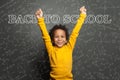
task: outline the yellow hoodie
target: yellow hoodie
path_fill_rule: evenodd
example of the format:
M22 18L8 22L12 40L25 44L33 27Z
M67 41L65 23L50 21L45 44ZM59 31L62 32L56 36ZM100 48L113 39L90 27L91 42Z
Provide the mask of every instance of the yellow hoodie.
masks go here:
M40 27L41 33L42 31L42 36L44 40L45 44L46 47L48 52L50 64L51 70L50 74L51 80L73 80L73 76L71 70L72 72L72 54L74 46L76 42L77 37L86 17L86 14L81 13L79 18L78 19L76 24L71 34L68 42L64 46L60 48L52 45L51 39L47 30L46 27L44 20L44 18L43 17L38 19L38 23Z

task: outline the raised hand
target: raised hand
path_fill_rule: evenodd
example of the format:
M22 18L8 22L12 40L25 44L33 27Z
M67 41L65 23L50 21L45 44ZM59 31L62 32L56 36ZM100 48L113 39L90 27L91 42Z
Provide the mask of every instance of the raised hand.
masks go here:
M86 10L85 6L83 6L80 8L80 12L86 14L87 8Z
M40 9L38 9L35 14L37 18L37 19L43 17L43 11Z

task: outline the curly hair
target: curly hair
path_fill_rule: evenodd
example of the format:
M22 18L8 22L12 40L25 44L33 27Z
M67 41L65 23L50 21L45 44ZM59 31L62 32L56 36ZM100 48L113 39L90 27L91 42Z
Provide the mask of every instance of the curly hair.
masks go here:
M60 29L64 31L66 36L66 39L68 42L69 36L68 30L65 25L64 25L58 24L60 25L56 25L52 27L54 28L50 29L49 34L52 41L53 41L54 37L54 32L58 29Z

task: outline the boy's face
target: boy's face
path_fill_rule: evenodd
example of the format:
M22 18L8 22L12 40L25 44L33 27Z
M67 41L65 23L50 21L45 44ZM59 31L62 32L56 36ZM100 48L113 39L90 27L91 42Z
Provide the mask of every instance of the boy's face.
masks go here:
M54 43L57 47L61 47L65 44L67 43L65 32L65 31L61 29L56 29L58 30L55 30L54 34L54 38L53 39Z

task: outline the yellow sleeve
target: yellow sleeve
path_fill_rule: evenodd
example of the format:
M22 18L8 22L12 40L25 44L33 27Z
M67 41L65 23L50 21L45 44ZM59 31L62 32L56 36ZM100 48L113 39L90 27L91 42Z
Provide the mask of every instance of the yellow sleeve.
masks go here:
M73 29L72 34L71 32L70 38L68 43L71 48L72 49L73 49L76 42L76 40L79 34L79 32L81 28L83 23L84 23L86 16L86 14L81 13L79 18L78 19L76 24L74 28Z
M44 18L39 18L38 20L38 24L42 33L42 37L45 43L45 45L47 49L48 53L50 53L53 48L52 44L51 39L47 30L46 27L44 20Z

